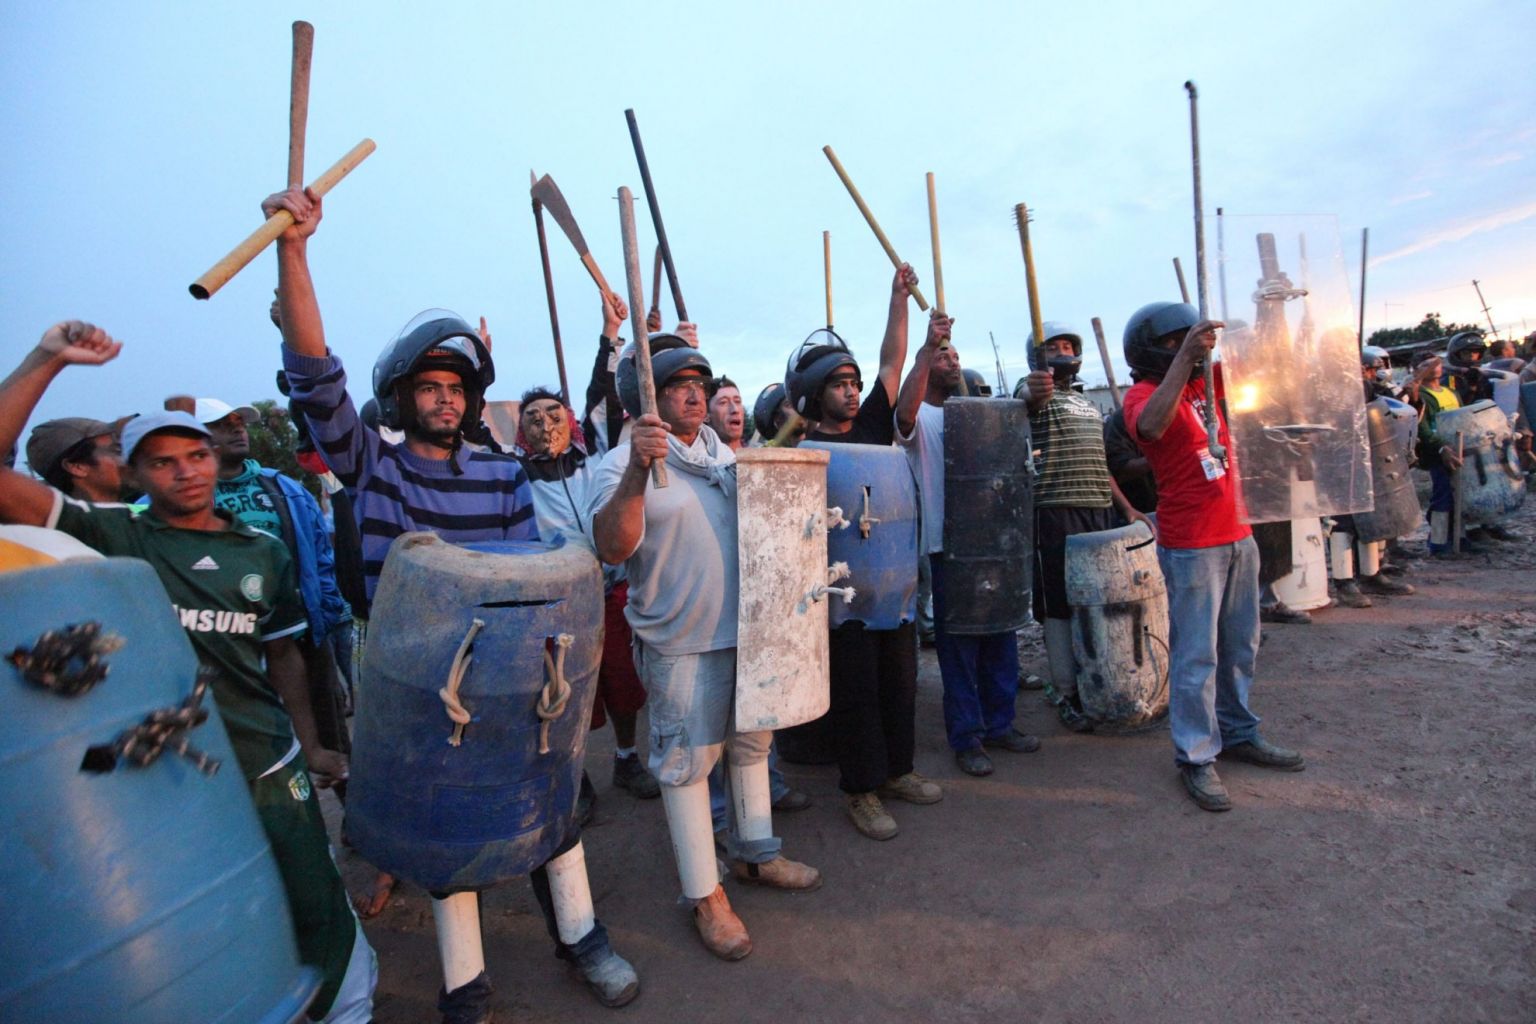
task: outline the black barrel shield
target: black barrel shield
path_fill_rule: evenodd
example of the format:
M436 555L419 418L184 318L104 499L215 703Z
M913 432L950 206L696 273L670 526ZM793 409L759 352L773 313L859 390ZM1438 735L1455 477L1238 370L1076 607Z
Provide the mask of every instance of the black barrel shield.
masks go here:
M984 635L1018 630L1030 619L1033 551L1033 504L1028 409L1022 400L991 398L951 398L944 403L944 531L946 632L959 635Z

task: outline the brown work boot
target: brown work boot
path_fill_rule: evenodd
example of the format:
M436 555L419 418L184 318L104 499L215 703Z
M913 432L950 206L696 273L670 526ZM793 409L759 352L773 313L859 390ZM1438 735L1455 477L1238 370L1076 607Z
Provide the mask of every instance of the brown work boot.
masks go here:
M894 818L889 814L876 794L872 792L845 795L850 816L858 831L867 837L877 840L887 840L895 837L898 832L898 826Z
M942 799L943 792L940 786L915 771L911 771L899 776L890 778L879 789L880 795L898 799L914 804L925 805L936 803Z
M722 886L718 885L710 895L698 901L694 909L694 921L702 942L716 956L729 961L741 960L752 951L752 942L742 922L732 909Z
M822 880L818 870L806 864L789 860L777 855L773 860L760 864L737 861L732 865L732 872L735 877L744 882L792 891L807 892L819 888Z

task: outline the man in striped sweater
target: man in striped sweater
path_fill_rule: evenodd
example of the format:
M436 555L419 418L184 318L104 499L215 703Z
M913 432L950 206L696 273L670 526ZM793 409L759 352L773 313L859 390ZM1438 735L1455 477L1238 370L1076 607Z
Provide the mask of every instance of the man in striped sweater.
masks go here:
M327 465L356 494L355 511L360 526L367 598L372 601L389 544L403 532L426 529L453 543L493 539L537 540L539 536L527 476L517 459L465 445L464 427L479 424L484 392L495 377L489 350L469 324L445 310L429 310L412 319L380 357L372 377L382 425L404 431L403 443L392 444L361 422L348 394L342 363L329 352L307 260L307 244L322 218L321 199L311 191L291 188L262 202L265 217L285 208L296 221L278 240L280 318L284 341L283 358L295 408L302 414ZM570 843L531 875L558 956L576 965L601 1003L624 1005L639 993L634 969L611 949L605 930L593 913L578 830ZM439 1004L445 1024L476 1024L490 1020L491 986L485 971L475 891L432 894L445 978Z
M1036 461L1035 508L1036 568L1033 578L1033 613L1042 626L1051 682L1048 697L1063 725L1074 732L1092 731L1092 722L1084 715L1077 689L1076 668L1072 650L1071 613L1066 594L1065 567L1066 540L1071 535L1112 529L1115 525L1113 511L1117 507L1126 520L1150 521L1124 498L1107 467L1103 431L1103 418L1097 407L1070 387L1081 366L1083 342L1081 333L1064 323L1047 322L1041 326L1045 341L1037 343L1032 331L1028 347L1031 372L1025 379L1032 443L1040 451Z

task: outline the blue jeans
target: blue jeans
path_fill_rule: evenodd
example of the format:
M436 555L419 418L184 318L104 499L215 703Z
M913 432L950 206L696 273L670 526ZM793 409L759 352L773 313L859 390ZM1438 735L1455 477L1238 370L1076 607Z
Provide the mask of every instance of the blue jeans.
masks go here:
M1248 707L1260 634L1259 619L1258 548L1251 536L1233 544L1194 549L1157 548L1167 588L1170 624L1170 726L1178 763L1199 765L1213 762L1223 747L1256 739L1260 720Z
M999 739L1012 730L1018 686L1018 659L1016 639L1014 632L975 636L949 635L944 624L947 608L944 580L945 564L942 552L929 555L933 593L936 647L943 688L943 709L948 742L955 752L978 748L985 739Z

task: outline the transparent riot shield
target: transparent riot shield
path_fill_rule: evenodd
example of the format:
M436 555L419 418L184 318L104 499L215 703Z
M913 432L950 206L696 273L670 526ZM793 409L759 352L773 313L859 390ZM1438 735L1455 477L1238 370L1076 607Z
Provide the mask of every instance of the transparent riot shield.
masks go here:
M1248 522L1273 522L1371 510L1373 493L1355 311L1333 217L1225 216L1222 274L1233 286L1220 349L1236 473Z

